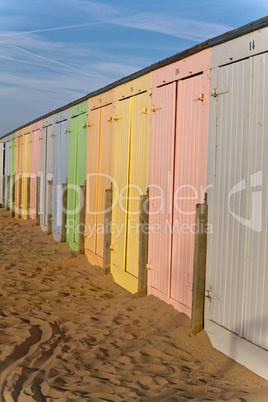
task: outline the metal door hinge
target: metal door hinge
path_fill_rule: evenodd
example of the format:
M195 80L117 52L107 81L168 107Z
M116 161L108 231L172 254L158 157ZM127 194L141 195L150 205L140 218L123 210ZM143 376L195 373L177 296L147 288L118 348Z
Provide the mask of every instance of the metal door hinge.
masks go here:
M115 115L114 118L115 121L117 121L121 119L122 119L122 117L117 115Z
M200 93L198 97L199 98L197 98L192 101L199 101L203 102L204 100L204 93Z
M217 88L213 88L211 95L211 96L216 97L218 96L229 92L229 88L220 88L222 89Z
M152 105L151 110L152 112L156 112L158 110L162 109L162 106L158 106Z
M210 290L205 290L205 297L211 300L211 299L215 299L221 302L222 301L222 297L219 295L215 293Z

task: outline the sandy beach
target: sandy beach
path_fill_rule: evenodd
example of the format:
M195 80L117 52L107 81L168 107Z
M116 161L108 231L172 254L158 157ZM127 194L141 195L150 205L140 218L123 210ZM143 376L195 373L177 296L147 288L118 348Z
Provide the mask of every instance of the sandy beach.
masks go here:
M187 401L221 401L268 401L268 385L266 381L212 348L208 337L204 331L195 336L191 335L190 319L154 296L139 297L130 294L113 282L111 275L104 276L101 269L90 265L86 257L72 251L67 244L55 242L52 235L48 235L31 221L12 219L6 209L0 209L0 389L1 401Z

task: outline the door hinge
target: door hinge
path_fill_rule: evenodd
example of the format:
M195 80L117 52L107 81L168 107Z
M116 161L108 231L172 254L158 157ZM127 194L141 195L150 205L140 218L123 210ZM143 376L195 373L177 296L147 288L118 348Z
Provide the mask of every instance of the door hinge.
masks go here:
M200 93L198 97L199 98L197 98L192 101L199 101L203 102L204 100L204 93Z
M151 107L151 111L153 112L157 112L155 111L162 109L162 106L160 106L152 105Z
M229 92L229 88L220 88L222 89L217 88L213 88L211 95L211 96L216 97L218 96Z
M215 299L219 301L220 302L222 301L222 297L219 295L215 293L210 290L205 290L205 297L211 300L211 299Z

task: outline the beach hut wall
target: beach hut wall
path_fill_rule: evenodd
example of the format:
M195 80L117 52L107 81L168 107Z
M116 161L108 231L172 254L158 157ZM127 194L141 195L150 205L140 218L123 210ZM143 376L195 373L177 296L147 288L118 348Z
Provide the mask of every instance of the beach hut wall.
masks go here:
M211 51L211 95L208 165L208 222L214 230L208 237L206 276L205 327L213 346L268 380L268 295L267 290L268 284L267 265L268 255L267 242L268 230L267 226L268 174L267 142L268 122L268 26L246 34L215 47Z
M80 186L85 185L86 177L87 138L88 101L87 100L74 106L69 109L69 125L68 132L69 136L68 143L68 182L67 205L66 230L67 241L72 249L78 251L79 249L79 241L80 229L82 230L85 228L80 228Z
M140 196L146 194L149 181L149 152L150 130L151 86L151 73L150 73L115 88L114 147L113 178L114 176L113 193L112 226L111 241L111 265L110 270L115 281L130 292L134 293L138 291L139 253L139 230Z
M206 186L207 161L208 125L210 94L209 70L210 66L210 50L208 49L199 53L157 70L152 73L152 97L150 159L149 202L148 273L148 293L153 294L172 305L181 312L191 316L194 243L195 206L204 201L204 194Z
M50 227L52 222L51 221L50 210L52 206L50 196L50 182L53 181L53 127L54 119L52 115L42 121L42 127L40 140L41 142L41 150L40 177L40 225L43 231L47 231Z
M114 89L95 97L89 98L88 103L87 146L87 169L86 192L87 196L86 205L85 236L85 252L89 261L94 265L103 266L104 240L105 193L105 189L111 189L113 178L113 156L114 152L113 148L114 140Z
M52 233L56 241L61 241L62 237L62 231L63 227L62 222L62 186L66 183L68 171L68 140L69 136L68 132L69 122L68 123L69 115L69 110L67 109L61 112L54 115L54 125L53 148L53 176L52 199ZM65 221L63 224L65 225Z

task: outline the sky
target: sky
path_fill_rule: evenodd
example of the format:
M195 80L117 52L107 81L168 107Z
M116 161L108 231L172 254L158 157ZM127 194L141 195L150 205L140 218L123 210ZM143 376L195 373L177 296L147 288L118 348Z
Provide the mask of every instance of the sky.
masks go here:
M93 91L103 87L119 79L213 37L268 15L268 0L146 0L125 1L57 0L0 0L0 137L8 133L38 117L67 104Z

